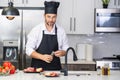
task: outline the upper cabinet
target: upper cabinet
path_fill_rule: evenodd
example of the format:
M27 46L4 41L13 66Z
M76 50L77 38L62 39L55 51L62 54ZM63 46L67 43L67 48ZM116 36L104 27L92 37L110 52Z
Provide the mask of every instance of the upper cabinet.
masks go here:
M120 0L110 0L108 7L109 8L120 8ZM95 2L95 8L103 8L102 4L102 0L94 0Z
M94 32L94 0L60 0L61 4L60 2L60 7L58 9L58 17L57 19L59 20L57 20L60 25L65 28L66 33L69 34L93 34Z
M120 8L120 0L110 0L110 2L108 8Z
M23 4L23 0L11 0L14 4L14 6L18 5L19 6L23 6L22 2ZM10 0L0 0L0 6L8 6L8 4Z
M44 1L46 0L24 0L24 6L29 7L44 7Z
M14 4L14 6L19 7L44 7L44 1L46 0L0 0L0 6L8 6L8 1L12 1Z

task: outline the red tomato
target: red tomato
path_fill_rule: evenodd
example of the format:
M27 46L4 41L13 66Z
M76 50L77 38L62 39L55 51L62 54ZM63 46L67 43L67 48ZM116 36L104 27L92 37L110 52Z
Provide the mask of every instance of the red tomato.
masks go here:
M2 73L6 74L4 73L8 72L4 69L2 69Z
M16 69L14 65L12 65L11 64L10 69Z
M7 71L9 71L11 69L8 67L3 68Z
M2 71L2 67L0 67L0 74Z
M10 74L14 74L15 73L15 69L11 69L13 70L10 70Z
M3 67L9 67L10 68L12 64L10 63L12 62L6 61L3 63Z

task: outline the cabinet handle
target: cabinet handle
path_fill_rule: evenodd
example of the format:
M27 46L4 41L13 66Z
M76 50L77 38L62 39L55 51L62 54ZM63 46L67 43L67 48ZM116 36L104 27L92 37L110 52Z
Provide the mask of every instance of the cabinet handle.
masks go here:
M117 2L118 1L114 0L114 5L118 4L117 3Z
M72 18L70 16L70 31L72 31Z
M76 18L74 18L74 32L76 29Z
M28 0L26 0L26 4L28 4Z
M120 0L118 0L118 7L120 4Z
M23 5L24 4L24 0L22 0Z
M8 4L10 1L11 0L8 0Z

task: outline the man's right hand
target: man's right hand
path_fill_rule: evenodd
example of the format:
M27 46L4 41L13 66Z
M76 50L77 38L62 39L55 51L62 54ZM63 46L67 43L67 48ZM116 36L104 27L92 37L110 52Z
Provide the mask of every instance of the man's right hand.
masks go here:
M53 56L51 55L46 54L42 55L42 60L48 63L49 63L53 60Z
M53 60L53 56L52 55L44 54L37 53L35 50L33 53L32 51L31 57L33 58L40 59L48 63L49 63Z

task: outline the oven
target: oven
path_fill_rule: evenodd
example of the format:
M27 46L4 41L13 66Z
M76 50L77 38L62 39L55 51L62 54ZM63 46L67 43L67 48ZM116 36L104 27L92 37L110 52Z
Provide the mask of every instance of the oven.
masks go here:
M95 32L120 32L120 9L96 9L95 12Z

